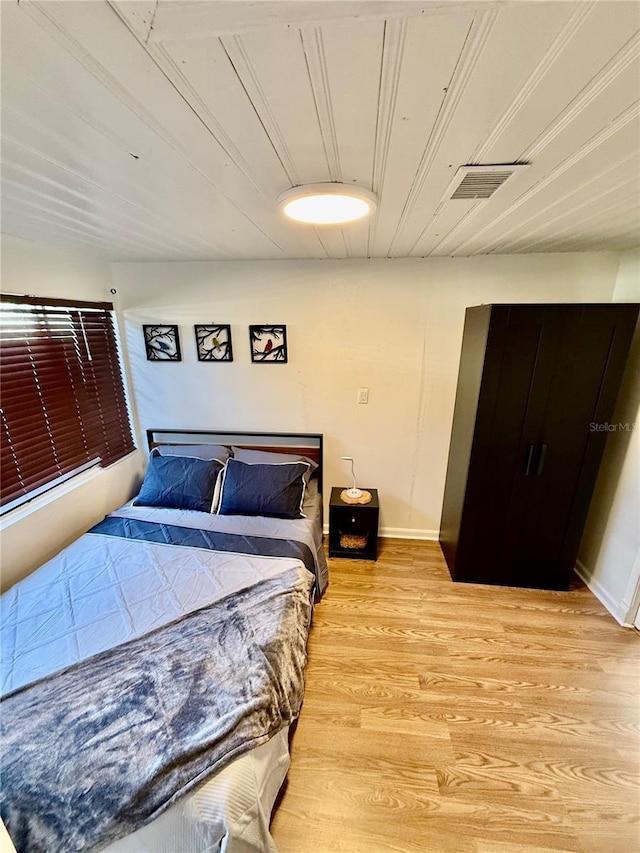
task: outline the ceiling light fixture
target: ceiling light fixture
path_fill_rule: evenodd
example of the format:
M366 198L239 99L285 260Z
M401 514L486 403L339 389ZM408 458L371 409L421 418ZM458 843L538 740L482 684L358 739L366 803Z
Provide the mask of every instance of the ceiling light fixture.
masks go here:
M278 207L286 216L299 222L321 225L339 224L355 221L372 214L377 206L377 200L374 193L362 187L333 182L335 183L317 183L298 186L285 191L278 198Z

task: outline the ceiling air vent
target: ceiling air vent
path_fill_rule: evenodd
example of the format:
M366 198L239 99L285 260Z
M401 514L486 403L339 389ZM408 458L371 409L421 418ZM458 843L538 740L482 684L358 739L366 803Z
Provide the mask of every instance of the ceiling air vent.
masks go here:
M515 173L524 169L528 168L528 164L502 164L496 165L463 166L458 169L453 180L445 193L444 200L453 199L463 199L467 200L488 199Z

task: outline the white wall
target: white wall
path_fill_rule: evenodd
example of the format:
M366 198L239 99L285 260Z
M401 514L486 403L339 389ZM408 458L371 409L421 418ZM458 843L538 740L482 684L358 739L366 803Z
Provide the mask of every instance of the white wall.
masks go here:
M438 259L135 264L108 264L93 259L3 236L2 243L2 291L114 302L126 342L141 427L163 427L324 431L327 485L347 483L347 470L339 455L354 454L360 484L381 489L383 531L391 535L436 536L439 522L465 306L487 302L604 301L639 299L640 253L527 256ZM71 487L62 487L44 498L0 521L3 589L36 567L132 494L140 478L141 460L138 454L107 469L90 472ZM592 586L618 618L628 604L640 571L638 523L640 432L619 435L609 443L580 554ZM251 365L247 324L278 322L288 325L290 360L287 365ZM196 362L193 323L228 322L232 324L235 361L231 365ZM184 357L180 364L149 363L145 360L141 324L156 321L179 323ZM639 422L640 343L636 340L615 420ZM358 386L370 387L370 404L355 403Z
M616 281L619 256L608 254L566 254L423 259L116 264L112 267L116 303L125 320L126 338L141 427L324 432L327 486L348 483L348 470L340 455L355 456L359 484L380 489L382 527L386 534L436 538L439 525L465 309L482 302L611 301ZM251 324L286 323L289 340L289 364L250 364L247 326ZM198 363L196 357L193 323L232 323L234 363ZM141 325L150 322L179 323L183 357L180 363L146 362ZM355 397L359 386L370 387L369 405L358 405Z
M618 429L609 433L608 440L581 545L579 571L585 582L622 624L632 624L640 598L640 327L637 328L611 425L628 424L631 429ZM613 301L640 301L640 251L626 253L621 257Z
M106 469L93 469L0 518L1 580L3 590L26 575L131 496L139 481L144 457L137 452ZM111 273L107 262L65 251L2 235L2 292L84 300L111 301Z

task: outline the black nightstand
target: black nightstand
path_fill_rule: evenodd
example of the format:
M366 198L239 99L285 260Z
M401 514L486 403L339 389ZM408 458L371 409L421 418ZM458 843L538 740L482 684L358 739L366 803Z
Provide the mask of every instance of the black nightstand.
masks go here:
M342 501L340 495L344 487L332 487L329 510L329 557L376 560L379 517L379 508L378 493L376 489L365 489L373 495L369 504L349 504Z

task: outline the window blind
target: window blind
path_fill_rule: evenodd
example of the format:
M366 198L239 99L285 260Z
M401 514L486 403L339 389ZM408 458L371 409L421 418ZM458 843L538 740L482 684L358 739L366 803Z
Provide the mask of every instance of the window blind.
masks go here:
M76 303L2 295L0 303L0 357L1 373L0 396L1 429L0 438L0 505L5 511L92 464L107 465L134 451L111 303Z

